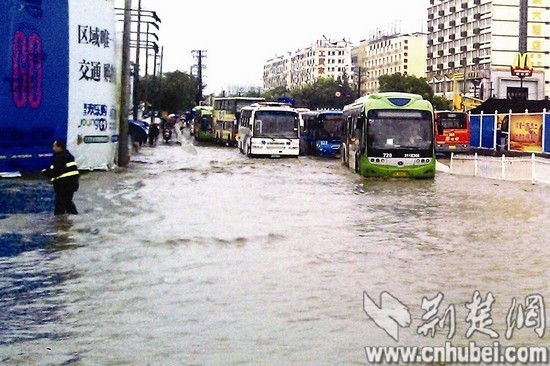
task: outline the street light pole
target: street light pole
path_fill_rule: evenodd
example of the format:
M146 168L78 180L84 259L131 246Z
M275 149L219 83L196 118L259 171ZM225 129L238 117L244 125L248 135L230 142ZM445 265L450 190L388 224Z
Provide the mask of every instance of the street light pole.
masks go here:
M121 87L120 103L121 103L119 118L118 158L118 166L126 166L129 162L128 136L129 126L128 122L130 94L130 40L131 14L130 10L132 5L132 0L125 0L123 37L122 54L122 64Z

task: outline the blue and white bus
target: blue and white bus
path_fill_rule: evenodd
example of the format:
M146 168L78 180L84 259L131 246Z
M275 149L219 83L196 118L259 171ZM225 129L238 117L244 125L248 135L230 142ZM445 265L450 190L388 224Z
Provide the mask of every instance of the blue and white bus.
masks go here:
M342 110L319 110L306 112L301 114L305 126L300 138L301 142L301 155L311 155L327 157L340 157L340 150L343 119L343 114Z

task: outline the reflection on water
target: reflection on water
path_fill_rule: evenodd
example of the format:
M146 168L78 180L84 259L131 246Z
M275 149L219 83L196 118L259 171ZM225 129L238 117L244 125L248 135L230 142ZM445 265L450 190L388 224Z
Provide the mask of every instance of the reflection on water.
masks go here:
M416 328L422 324L421 298L443 293L442 312L449 304L456 304L457 330L454 343L466 343L466 302L471 301L474 291L494 294L494 327L502 336L506 329L505 317L513 297L521 300L530 293L548 294L549 265L548 230L545 220L549 215L549 187L439 174L434 181L366 180L345 169L338 161L307 158L285 160L247 159L235 149L198 145L192 154L176 145L142 150L127 170L86 175L75 199L82 214L56 229L53 218L43 213L10 216L0 221L4 254L0 256L0 277L2 282L0 362L29 365L44 359L49 364L131 364L242 365L255 364L348 365L365 363L363 347L371 345L397 345L363 313L363 290L376 299L387 290L410 308L413 326L401 330L399 345L444 345L446 330L431 339L417 334ZM512 344L542 345L549 343L526 328L515 332ZM481 343L491 341L479 333L472 338Z

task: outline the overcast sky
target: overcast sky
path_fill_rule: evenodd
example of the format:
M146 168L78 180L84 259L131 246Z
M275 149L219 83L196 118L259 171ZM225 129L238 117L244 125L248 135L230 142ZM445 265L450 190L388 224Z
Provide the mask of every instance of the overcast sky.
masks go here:
M263 66L266 60L285 52L308 46L324 36L334 40L348 39L355 43L369 37L369 32L378 27L387 30L398 24L403 32L426 31L428 0L391 0L381 1L365 0L317 1L301 0L254 1L236 0L184 1L170 0L141 0L142 9L156 11L162 22L158 32L160 45L164 46L163 72L179 70L189 72L194 61L192 50L207 50L204 74L207 93L218 93L229 84L262 86ZM124 7L124 0L115 0L116 7ZM132 0L132 7L137 8L139 0Z

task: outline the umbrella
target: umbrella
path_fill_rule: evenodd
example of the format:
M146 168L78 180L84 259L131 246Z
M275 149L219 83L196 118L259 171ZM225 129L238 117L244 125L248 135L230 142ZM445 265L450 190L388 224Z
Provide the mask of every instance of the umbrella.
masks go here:
M138 141L142 143L146 142L147 140L149 125L147 122L138 120L129 120L129 133L134 141Z

